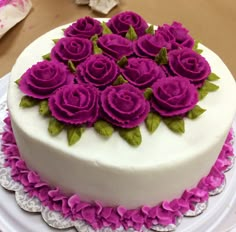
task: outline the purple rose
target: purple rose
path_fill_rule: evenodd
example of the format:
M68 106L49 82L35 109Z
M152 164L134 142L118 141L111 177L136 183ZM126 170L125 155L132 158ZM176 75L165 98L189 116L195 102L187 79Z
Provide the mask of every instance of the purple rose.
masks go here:
M107 24L110 29L111 29L113 33L118 34L122 36L125 36L131 25L133 27L135 31L138 36L144 35L146 33L145 31L148 27L148 25L144 19L139 15L136 13L129 11L125 11L127 12L123 12L114 16L109 20Z
M179 47L183 48L185 47L189 48L193 48L194 44L194 40L188 33L189 31L185 28L183 27L181 23L175 22L173 22L172 25L165 24L162 26L158 27L158 28L156 31L156 35L161 34L167 38L168 40L172 42L172 48L175 49Z
M156 62L152 60L144 58L130 58L129 60L128 58L128 63L121 71L126 80L131 84L141 89L146 89L144 88L150 87L159 79L165 77L164 71L162 70L160 66L158 66Z
M121 85L108 87L103 91L101 95L102 117L107 121L116 126L124 128L132 128L138 126L142 122L143 122L150 110L149 102L145 99L142 91L129 84L123 84Z
M102 49L103 53L104 54L116 60L118 60L122 58L122 56L129 56L133 54L133 43L129 40L118 35L114 34L107 34L100 37L97 42L98 46Z
M56 60L60 62L62 62L67 65L69 60L70 60L76 65L84 60L88 57L93 53L93 46L91 41L87 39L74 37L67 37L60 39L53 48L51 52L51 58L52 60Z
M99 37L102 33L102 29L101 24L98 20L96 20L90 17L85 17L79 19L65 30L64 33L66 37L76 37L90 39L93 35L97 34Z
M70 84L74 82L74 77L64 65L60 65L59 63L51 61L42 61L34 65L25 72L22 76L20 80L19 87L21 91L27 95L37 99L45 99L49 97L56 89L64 85Z
M177 116L181 116L189 111L194 108L194 107L198 101L198 93L194 85L193 85L185 78L180 77L176 76L177 77L171 77L163 78L157 81L153 87L153 97L151 103L152 108L162 116L167 117Z
M85 83L90 83L94 86L100 89L104 89L107 86L112 84L116 79L118 75L118 67L114 60L108 58L108 57L98 54L100 55L92 55L81 64L77 67L78 76L78 80L79 80Z
M94 87L90 85L86 84L76 84L74 85L68 85L64 86L56 91L49 99L49 107L52 113L53 117L62 122L70 124L79 125L87 123L90 127L96 120L98 115L99 108L98 103L99 95L98 90Z
M167 41L165 37L164 38L161 34L155 35L147 34L143 36L142 36L135 41L134 44L134 51L137 56L142 57L154 58L159 53L160 49L164 47L168 50L171 48L171 43L168 42L170 41Z
M185 48L184 49L174 50L168 53L169 67L170 69L173 73L175 75L181 76L189 79L191 83L192 83L197 87L201 87L204 82L207 78L211 72L211 69L206 59L191 49Z

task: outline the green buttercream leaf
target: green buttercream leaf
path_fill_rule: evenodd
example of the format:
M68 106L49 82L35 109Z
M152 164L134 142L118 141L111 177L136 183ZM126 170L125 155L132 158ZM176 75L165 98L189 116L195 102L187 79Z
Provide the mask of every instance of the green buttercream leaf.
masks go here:
M200 42L197 40L196 39L194 45L193 50L199 54L200 54L204 51L203 50L198 48Z
M52 136L56 136L57 135L64 129L65 125L54 118L50 118L48 127L48 131Z
M198 117L206 111L207 110L200 107L201 106L196 105L192 110L188 112L187 117L191 119L194 119Z
M20 83L21 78L17 79L15 82L18 86Z
M37 105L39 101L38 100L28 96L23 96L21 99L20 103L20 107L25 108L33 107L33 106Z
M103 35L108 34L112 34L112 32L110 28L109 28L105 22L102 22L101 25L103 29L103 34L102 32Z
M115 81L114 81L112 85L115 86L123 84L128 82L127 79L126 81L122 75L119 75Z
M168 62L167 49L164 47L162 48L161 49L156 57L155 56L155 61L160 65L168 64Z
M63 32L67 29L65 28L64 28L60 30L64 31Z
M52 40L54 43L55 44L61 39L52 39Z
M155 31L154 29L154 25L151 25L145 30L146 34L152 34L153 35Z
M166 124L169 129L176 133L183 134L185 131L185 127L183 118L177 117L172 117L170 118L163 118L164 123Z
M130 40L132 41L137 39L138 37L136 33L134 28L130 25L129 29L126 34L125 37Z
M67 128L67 137L68 143L70 146L73 145L80 140L81 137L83 132L86 130L84 129L86 128L82 127L71 126Z
M45 116L49 116L50 114L50 110L48 105L48 101L46 100L44 100L40 102L39 105L39 111L40 115Z
M92 41L93 45L93 53L96 54L101 54L102 53L102 49L98 47L97 43L98 37L98 35L96 34L92 36L90 40Z
M206 80L204 83L204 86L203 84L202 89L206 90L207 92L211 92L215 91L219 89L219 86L216 85Z
M128 60L126 56L122 56L122 57L118 62L117 60L117 64L120 66L118 67L122 67L122 68L126 66L128 64Z
M161 121L161 116L156 113L152 112L150 112L147 117L145 121L145 124L149 132L152 133L157 129Z
M101 120L98 120L94 125L94 127L96 131L97 132L101 135L105 137L109 137L113 134L114 130L113 126L109 123L105 121Z
M151 98L153 94L153 90L150 88L146 88L145 92L144 90L144 95L145 99L150 100L150 98Z
M200 88L198 91L198 96L199 100L201 100L207 96L208 95L208 91L204 90L206 89Z
M221 78L214 73L212 73L208 76L208 80L211 81L215 81L220 79Z
M72 72L76 72L76 68L74 64L71 60L68 60L68 66L71 71Z
M45 60L51 60L50 53L46 54L41 57Z
M120 136L125 140L131 145L133 146L137 146L141 144L142 140L142 138L141 134L140 129L139 127L135 127L135 128L128 129L120 128L119 131Z

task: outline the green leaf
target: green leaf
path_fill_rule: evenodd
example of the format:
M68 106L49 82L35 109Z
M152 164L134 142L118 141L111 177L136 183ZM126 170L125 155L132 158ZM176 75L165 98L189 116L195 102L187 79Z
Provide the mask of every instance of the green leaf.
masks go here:
M138 37L133 27L130 25L129 29L126 34L125 37L130 40L132 41L137 39Z
M147 117L145 121L146 128L147 128L150 133L153 133L158 127L161 121L161 116L156 113L152 112L150 112Z
M86 130L84 129L86 128L82 127L71 126L67 128L67 137L68 143L70 146L73 145L80 140L81 137L83 132Z
M119 75L115 81L114 81L112 85L115 86L123 84L128 82L127 79L126 81L122 75Z
M181 134L185 132L185 129L184 122L183 118L177 117L171 117L169 118L163 118L164 123L166 124L169 129L176 133L177 133Z
M20 83L21 78L17 79L15 82L18 86Z
M51 60L50 53L46 54L41 57L45 60Z
M218 90L219 88L220 87L206 80L204 83L203 87L202 85L202 89L203 89L208 92L212 92Z
M188 112L187 117L191 119L194 119L198 117L206 111L206 109L204 109L197 105L195 105L195 107L191 110Z
M130 145L135 146L139 146L141 144L142 140L140 129L139 127L135 127L135 128L128 129L120 128L119 131L120 136L130 144Z
M28 96L23 96L21 99L20 103L20 107L25 108L33 107L33 106L37 105L39 101L38 100Z
M48 101L46 100L44 100L40 102L39 105L39 111L40 115L45 116L49 116L50 114L50 110L48 105Z
M153 94L153 90L150 88L146 88L145 92L144 90L144 95L145 99L150 100Z
M146 34L152 34L153 35L155 31L154 30L154 25L151 25L145 30Z
M64 31L63 32L67 29L65 28L64 28L60 30Z
M193 50L199 54L200 54L204 51L203 50L198 48L200 42L197 40L196 39L193 47Z
M208 76L208 80L211 81L215 81L220 79L221 78L214 73L212 73Z
M202 88L201 87L198 91L198 96L199 100L201 100L207 96L208 95L208 91L207 91Z
M162 48L161 49L156 57L155 56L155 61L160 65L168 64L168 62L167 49L164 47Z
M117 60L117 65L118 63L119 67L123 68L124 67L128 64L128 60L126 56L122 56L122 57L118 62Z
M52 136L56 136L57 135L64 129L65 125L57 120L58 119L52 118L50 118L48 127L48 131Z
M68 60L68 66L71 71L72 72L76 72L76 68L74 64L71 60Z
M52 40L54 43L55 44L61 39L52 39Z
M103 29L103 34L102 32L103 35L108 34L112 34L112 32L110 28L109 28L105 22L102 22L101 25Z
M94 125L94 127L96 131L97 132L101 135L105 137L109 137L113 134L114 130L113 126L109 123L105 121L101 120L98 120Z
M92 41L93 45L93 53L96 54L101 54L102 53L102 49L98 47L97 43L98 37L98 35L96 34L94 35L89 39Z

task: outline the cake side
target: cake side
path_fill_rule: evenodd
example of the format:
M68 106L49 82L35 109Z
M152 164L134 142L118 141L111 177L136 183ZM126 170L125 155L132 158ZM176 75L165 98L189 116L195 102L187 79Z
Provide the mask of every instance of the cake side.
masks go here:
M108 205L124 205L130 209L144 204L153 205L165 199L172 199L180 195L184 189L195 186L201 177L207 174L219 153L232 122L235 111L235 81L225 65L213 52L203 46L203 54L211 65L212 71L221 77L217 84L221 87L217 92L211 94L201 102L201 106L207 109L203 116L193 121L186 120L186 132L182 135L177 135L167 130L166 126L161 124L157 132L151 135L141 126L143 141L140 147L134 148L128 145L115 134L108 140L104 140L91 129L87 130L78 144L71 147L67 146L66 136L64 133L53 139L47 132L47 122L38 114L37 109L20 109L18 103L22 95L14 81L18 79L31 65L41 60L41 56L49 51L54 44L51 40L63 36L61 29L67 26L63 26L44 35L30 45L19 57L12 71L12 76L9 89L8 102L15 136L22 156L30 168L37 171L43 178L53 185L60 186L62 190L68 193L76 192L80 195L81 199L90 201L96 199L101 201Z

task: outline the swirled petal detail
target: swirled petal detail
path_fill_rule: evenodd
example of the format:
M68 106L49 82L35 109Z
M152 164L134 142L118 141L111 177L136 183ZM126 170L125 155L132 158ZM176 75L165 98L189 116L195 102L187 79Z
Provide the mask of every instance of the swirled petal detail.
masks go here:
M114 34L116 34L120 35L124 37L131 26L133 27L135 31L138 36L141 36L145 34L145 30L148 28L148 24L147 23L141 16L134 12L130 11L126 11L112 17L108 22L107 24L108 26Z
M110 59L107 57L103 55L93 55L88 58L81 64L77 67L77 78L78 82L89 83L96 87L100 89L103 89L108 86L112 84L116 79L119 74L118 66L117 65L114 60Z
M123 85L113 86L107 87L101 94L101 107L102 117L113 125L124 128L132 128L138 126L146 118L148 113L150 109L149 103L144 97L143 92L133 86L129 84L121 84Z
M74 37L90 39L93 35L98 34L96 35L101 36L102 32L102 30L101 23L97 20L87 16L88 17L81 18L79 19L67 28L64 32L65 36L68 37Z
M51 96L54 91L64 85L71 84L73 84L74 80L74 75L70 73L66 66L60 64L56 62L50 61L42 61L34 65L25 72L22 76L20 80L19 87L22 92L31 97L38 99L45 99Z
M152 108L162 116L167 117L178 116L182 116L193 108L197 104L198 100L198 93L194 85L190 84L190 82L185 78L180 77L176 76L177 77L169 77L160 79L153 87L153 97L151 103Z
M54 117L59 121L69 124L78 125L86 124L90 126L97 120L99 108L98 102L99 94L98 90L94 87L88 84L77 84L73 85L66 85L56 91L49 99L49 107L51 111L53 117Z

